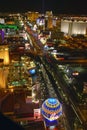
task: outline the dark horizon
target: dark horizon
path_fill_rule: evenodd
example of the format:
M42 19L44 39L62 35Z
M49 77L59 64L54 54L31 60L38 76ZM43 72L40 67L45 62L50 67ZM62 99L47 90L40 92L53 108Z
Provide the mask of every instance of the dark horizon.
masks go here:
M56 0L51 1L49 0L25 0L27 1L23 0L21 1L15 0L9 1L11 0L5 1L7 0L0 0L3 2L0 2L0 12L3 13L9 12L12 13L10 12L18 13L16 12L20 13L29 11L33 11L43 13L47 11L52 11L54 15L55 14L72 14L87 15L87 13L86 0L77 1L75 0L58 0L60 1Z

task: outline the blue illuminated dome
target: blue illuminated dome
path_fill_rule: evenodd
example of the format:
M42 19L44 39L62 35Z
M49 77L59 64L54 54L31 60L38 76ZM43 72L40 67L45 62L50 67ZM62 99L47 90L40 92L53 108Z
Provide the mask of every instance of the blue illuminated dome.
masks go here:
M59 103L58 99L54 98L49 98L43 102L42 107L42 113L43 117L51 121L58 119L62 114L62 106L60 102Z
M31 69L30 71L29 69L29 73L32 75L36 73L36 70L35 69Z

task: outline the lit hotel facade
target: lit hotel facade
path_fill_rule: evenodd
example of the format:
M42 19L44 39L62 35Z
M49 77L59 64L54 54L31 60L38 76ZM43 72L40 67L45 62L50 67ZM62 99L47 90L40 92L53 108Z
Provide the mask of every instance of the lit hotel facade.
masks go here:
M79 20L74 20L76 19L72 20L63 20L62 18L61 23L61 32L64 32L65 34L72 35L76 35L80 34L85 35L87 34L87 21Z

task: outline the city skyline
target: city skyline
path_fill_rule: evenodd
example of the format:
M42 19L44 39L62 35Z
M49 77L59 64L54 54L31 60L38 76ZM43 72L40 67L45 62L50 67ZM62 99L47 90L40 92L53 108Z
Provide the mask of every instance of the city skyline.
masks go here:
M3 1L1 0L0 7L0 12L20 12L18 13L22 12L33 11L37 11L41 13L45 12L46 11L52 11L54 15L55 14L63 14L61 13L66 14L87 14L86 1L86 0L77 1L73 0L58 0L60 1L56 0L51 1L49 0L29 0L23 1L25 0L20 1L14 0L10 1L8 0L7 2L4 0Z

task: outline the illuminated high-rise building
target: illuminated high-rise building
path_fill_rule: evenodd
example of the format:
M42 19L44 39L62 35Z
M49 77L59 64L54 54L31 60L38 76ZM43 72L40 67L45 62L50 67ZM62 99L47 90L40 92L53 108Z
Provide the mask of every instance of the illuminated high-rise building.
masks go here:
M78 20L80 21L74 20L61 20L61 32L64 32L65 34L72 35L78 35L79 34L86 35L87 23L87 21Z
M0 46L0 59L3 59L3 64L4 66L7 65L5 66L9 65L10 60L9 59L9 51L8 46ZM6 88L7 81L8 73L9 70L8 69L4 67L3 69L1 66L0 71L0 88Z
M9 65L10 60L9 57L9 50L8 46L0 46L0 58L4 60L4 65Z

